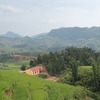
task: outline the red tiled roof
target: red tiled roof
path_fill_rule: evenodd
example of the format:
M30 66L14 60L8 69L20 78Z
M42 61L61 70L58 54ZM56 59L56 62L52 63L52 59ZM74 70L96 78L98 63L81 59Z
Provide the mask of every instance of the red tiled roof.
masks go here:
M35 71L40 70L42 67L42 71L46 72L47 71L45 67L43 66L32 66L34 67L30 68L30 70Z

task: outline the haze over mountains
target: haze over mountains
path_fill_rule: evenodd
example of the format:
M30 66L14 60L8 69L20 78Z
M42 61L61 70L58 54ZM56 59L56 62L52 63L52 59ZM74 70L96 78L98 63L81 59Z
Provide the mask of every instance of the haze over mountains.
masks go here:
M18 37L22 37L22 36L11 31L8 31L6 34L0 35L0 37L4 37L13 38Z
M82 47L86 46L92 48L96 50L100 50L100 27L90 27L92 28L84 27L85 28L77 27L66 27L68 28L63 27L65 28L54 29L47 33L45 33L39 34L31 37L25 36L27 37L23 37L18 34L12 33L14 32L9 32L6 34L2 36L0 36L0 45L5 46L5 45L9 46L7 45L17 48L26 48L29 50L27 51L32 51L33 49L33 52L36 48L40 48L44 50L44 49L47 50L49 48L58 48L58 47L60 48L69 46Z

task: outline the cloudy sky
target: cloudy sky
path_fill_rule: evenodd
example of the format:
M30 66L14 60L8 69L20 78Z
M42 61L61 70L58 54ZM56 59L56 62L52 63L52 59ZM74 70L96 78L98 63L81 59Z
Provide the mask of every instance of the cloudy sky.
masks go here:
M12 31L21 35L27 35L31 36L35 34L47 32L51 30L52 29L62 27L71 27L75 26L86 27L96 26L100 26L100 0L0 0L0 34L3 34L7 32L8 31Z

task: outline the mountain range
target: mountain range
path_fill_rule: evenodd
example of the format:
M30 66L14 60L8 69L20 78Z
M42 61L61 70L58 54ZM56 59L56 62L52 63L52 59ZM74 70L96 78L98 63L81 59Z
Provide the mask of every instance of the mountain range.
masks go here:
M68 28L63 27L65 28L54 29L52 30L48 33L42 36L40 36L34 39L36 41L37 41L39 45L44 45L48 47L48 48L53 47L65 47L69 46L82 47L86 46L92 48L96 50L100 50L100 27L89 27L91 28L86 27L80 28L82 27L66 27Z
M86 46L94 49L95 50L99 50L100 52L100 27L95 27L96 26L92 27L89 27L91 28L85 27L67 27L67 28L65 27L57 29L54 29L47 33L42 33L31 37L25 36L27 37L23 37L18 34L12 33L14 32L9 32L4 35L0 36L0 45L5 46L5 45L10 46L14 48L16 48L25 49L29 51L33 51L42 50L42 51L49 50L53 48L64 48L69 46L82 47Z
M18 34L11 31L8 31L6 34L0 35L0 37L4 37L11 38L22 37L22 36Z

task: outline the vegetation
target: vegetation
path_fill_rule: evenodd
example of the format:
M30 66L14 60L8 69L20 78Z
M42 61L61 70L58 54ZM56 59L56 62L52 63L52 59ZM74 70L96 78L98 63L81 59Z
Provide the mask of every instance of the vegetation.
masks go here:
M0 100L20 100L18 99L23 100L87 100L85 99L92 100L94 98L96 100L96 95L91 92L87 90L82 87L77 86L77 87L69 85L67 85L59 83L47 81L38 77L34 76L30 76L22 73L19 73L15 71L0 70Z
M20 69L23 71L26 70L26 65L23 64Z
M95 51L91 49L86 47L82 48L69 47L67 48L66 49L66 50L59 52L55 51L57 52L51 52L48 54L40 55L39 54L37 58L30 61L30 66L39 64L43 64L46 65L49 72L51 74L57 75L61 73L61 71L63 71L67 69L68 68L73 68L75 64L75 66L79 66L77 65L81 66L86 66L91 65L92 59L96 60L97 59L100 57L100 53L99 52L95 52ZM78 69L76 68L75 68L76 70ZM73 63L74 65L72 66Z
M0 51L11 52L15 52L20 53L20 51L23 52L44 52L56 50L58 51L58 49L61 50L61 49L66 47L67 46L83 47L86 46L94 49L98 51L100 50L100 27L92 27L90 28L86 27L80 28L82 27L66 27L68 28L64 28L54 29L52 30L46 34L42 34L35 36L31 37L25 36L27 37L20 37L20 36L15 34L11 32L12 34L13 35L9 34L8 35L3 37L1 35L0 38Z
M7 62L9 60L7 59L11 59L13 58L9 55L11 54L7 54L3 53L5 54L0 54L0 62Z
M95 51L91 49L86 47L82 48L68 47L65 51L57 52L51 52L48 54L42 55L38 55L37 59L35 59L32 61L30 61L31 67L33 63L33 65L41 64L45 65L47 67L48 71L51 75L61 75L61 74L66 72L66 71L70 70L71 73L68 73L71 75L68 75L67 79L65 79L67 84L68 83L73 85L80 85L86 87L88 87L90 90L95 91L100 91L100 63L99 65L100 54L99 52L95 52ZM81 65L88 66L92 66L92 70L91 73L83 73L86 75L82 76L83 74L78 71L79 66L83 66ZM85 83L83 82L87 82L87 84ZM87 81L86 79L87 77ZM68 82L67 81L68 79Z
M13 70L20 71L21 67L24 65L26 68L26 70L29 66L29 60L22 60L18 61L20 60L16 60L10 61L9 60L6 62L1 62L0 65L0 69L7 70Z
M22 100L24 100L26 98L29 100L39 100L39 98L43 98L43 100L86 100L88 97L88 100L92 100L89 98L95 98L95 100L99 100L100 98L100 52L97 52L87 47L81 48L71 47L69 47L64 50L61 51L51 52L43 54L43 52L40 56L40 54L36 57L32 57L33 59L29 58L32 60L26 59L25 59L21 56L20 57L14 56L12 55L14 54L2 52L2 54L0 54L0 82L5 85L4 86L0 86L2 94L0 94L1 97L0 100L18 100L17 97L18 96L22 98ZM24 75L21 73L16 73L16 71L24 70L30 67L32 67L39 64L40 64L44 65L47 69L50 75L53 75L59 77L59 81L58 79L59 84L46 81L39 78L33 77L35 76ZM22 55L26 54L26 56L29 56L30 54L31 53L27 52L25 53L19 54ZM33 87L36 86L31 84L38 84L39 90L39 92L37 87ZM40 77L45 79L47 77L45 76L40 75ZM20 94L17 92L21 90L23 92ZM38 91L40 96L41 97L34 97L38 95ZM22 87L21 82L23 81L23 82L24 85ZM61 83L65 83L67 85L62 85ZM68 91L67 89L70 89L68 90L72 89L72 91ZM21 75L19 78L16 76ZM92 93L95 92L96 94ZM1 71L4 70L6 71ZM8 71L11 70L13 71ZM70 86L71 85L72 85L74 86ZM81 86L83 87L78 87ZM60 87L59 89L57 88ZM71 92L72 94L69 93ZM18 95L15 94L17 93ZM42 83L43 81L43 85ZM36 89L36 93L35 91Z

